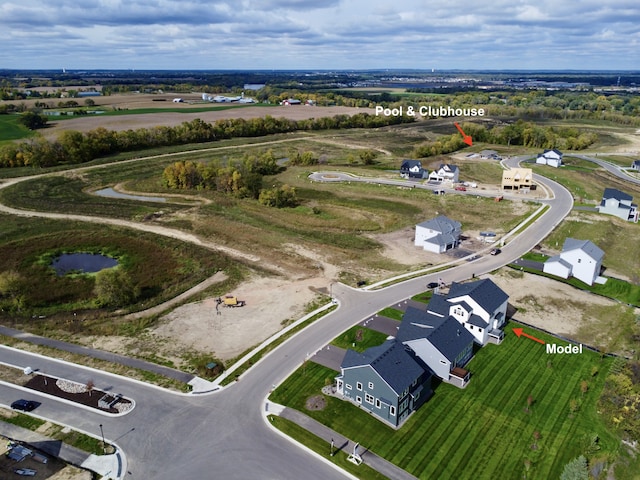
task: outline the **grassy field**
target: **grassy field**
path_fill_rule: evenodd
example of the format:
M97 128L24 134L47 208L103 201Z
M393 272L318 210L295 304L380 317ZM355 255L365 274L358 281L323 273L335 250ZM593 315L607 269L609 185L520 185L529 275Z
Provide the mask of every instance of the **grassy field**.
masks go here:
M304 405L308 397L319 393L326 380L334 378L337 372L311 364L290 377L271 396L272 400L302 411L422 479L441 478L473 479L520 478L538 479L559 478L565 464L581 454L586 455L592 463L610 460L616 456L619 442L605 427L596 411L596 402L611 361L587 350L581 355L547 355L543 346L525 339L519 339L511 332L516 323L506 327L506 339L500 346L490 345L480 350L468 365L473 377L467 388L462 390L447 384L437 386L434 396L412 416L400 430L395 431L375 419L365 411L333 397L327 397L327 407L321 411L306 411ZM552 337L535 331L535 336L549 342L555 341ZM531 407L527 408L527 396L533 397ZM584 380L588 387L583 394L581 384ZM488 438L496 440L488 444Z
M4 143L33 136L35 133L29 130L18 121L20 117L14 114L12 115L0 115L0 146Z
M605 252L603 265L610 270L606 275L614 276L618 275L628 278L632 283L640 284L640 255L638 255L638 245L640 245L640 225L625 221L616 217L592 212L573 211L570 217L564 220L543 242L543 246L556 251L560 251L565 240L568 237L584 240L590 240Z

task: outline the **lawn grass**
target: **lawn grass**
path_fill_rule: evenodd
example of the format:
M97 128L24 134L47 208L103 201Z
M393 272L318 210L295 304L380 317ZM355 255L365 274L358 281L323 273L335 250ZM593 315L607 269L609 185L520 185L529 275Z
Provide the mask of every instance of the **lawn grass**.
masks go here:
M20 115L14 114L0 115L0 146L4 143L33 136L35 133L27 128L19 122Z
M13 415L4 416L0 417L0 420L29 430L34 431L46 423L45 421L35 417L21 413L17 412L13 412Z
M340 451L336 452L332 457L330 454L330 444L287 419L271 415L269 419L274 427L291 437L346 471L358 478L370 480L384 480L388 478L381 474L364 463L357 466L347 460L348 452Z
M387 335L383 333L364 327L356 325L345 332L331 342L332 345L345 349L351 349L359 352L363 352L368 348L380 345L387 339Z
M391 307L387 307L377 313L379 315L396 320L401 321L404 314L405 313L401 310Z
M425 304L428 304L433 296L434 292L432 290L428 290L428 291L423 292L413 296L411 299Z
M270 396L274 401L302 411L420 478L492 479L522 477L525 473L525 461L532 462L526 478L535 479L559 478L565 464L586 451L593 435L599 435L600 456L616 456L619 440L607 430L596 411L596 405L611 359L586 350L582 355L547 355L543 346L524 338L518 339L511 330L518 324L512 323L505 328L506 338L500 346L489 345L480 350L467 366L472 373L471 383L463 390L444 383L436 387L434 396L414 414L397 432L376 420L367 412L339 399L327 396L327 407L321 411L306 411L304 404L308 397L319 393L327 378L335 378L335 371L311 363L293 374ZM530 332L545 341L555 343L554 337L538 332ZM582 380L587 382L588 390L583 395L580 388ZM534 401L527 412L527 398L530 394ZM594 377L591 370L595 367L601 372ZM540 432L539 440L534 440L534 432Z

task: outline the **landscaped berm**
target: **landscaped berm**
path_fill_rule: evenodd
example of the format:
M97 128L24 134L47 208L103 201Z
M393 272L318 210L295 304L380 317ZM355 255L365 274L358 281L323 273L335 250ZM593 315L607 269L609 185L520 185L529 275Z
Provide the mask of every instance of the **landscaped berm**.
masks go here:
M590 468L606 469L620 442L607 429L596 412L596 405L613 359L586 350L580 355L548 355L545 346L524 338L517 338L512 329L521 325L513 322L505 328L505 339L501 345L487 345L478 352L468 365L474 376L465 390L444 383L437 385L433 397L407 420L405 424L397 431L381 423L365 410L333 397L325 396L326 406L323 410L306 409L308 398L319 394L327 379L336 375L334 371L312 363L298 370L271 395L272 400L303 412L420 478L491 479L521 478L546 480L560 477L566 464L581 455L587 456ZM547 342L558 342L553 337L534 331L536 336Z

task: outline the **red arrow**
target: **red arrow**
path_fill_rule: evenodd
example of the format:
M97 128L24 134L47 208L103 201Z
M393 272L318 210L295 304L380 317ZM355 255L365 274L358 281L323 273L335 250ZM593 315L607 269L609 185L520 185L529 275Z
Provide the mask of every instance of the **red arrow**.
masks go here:
M517 337L519 337L523 336L530 339L542 344L546 343L542 340L532 336L526 333L524 333L522 328L513 328L513 332L515 333Z
M455 127L456 127L461 134L463 138L464 143L465 143L470 146L472 146L472 137L468 135L467 136L457 122L454 122Z

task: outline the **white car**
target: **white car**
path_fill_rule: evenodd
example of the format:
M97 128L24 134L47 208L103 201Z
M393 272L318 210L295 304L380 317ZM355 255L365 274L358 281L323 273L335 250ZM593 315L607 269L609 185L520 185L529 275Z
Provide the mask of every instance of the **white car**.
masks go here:
M25 468L21 468L19 469L15 469L14 471L17 475L24 476L29 476L34 477L37 473L37 471L32 469Z

